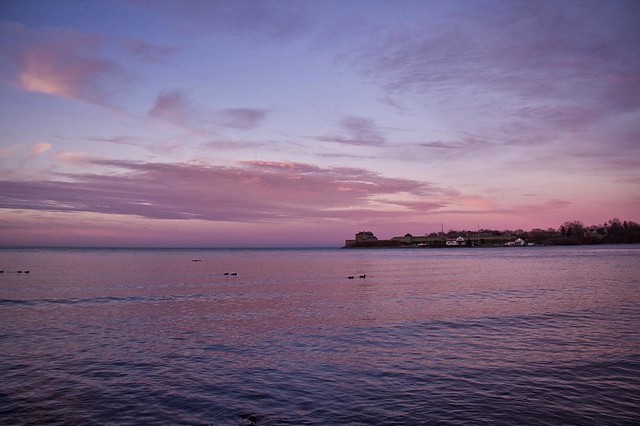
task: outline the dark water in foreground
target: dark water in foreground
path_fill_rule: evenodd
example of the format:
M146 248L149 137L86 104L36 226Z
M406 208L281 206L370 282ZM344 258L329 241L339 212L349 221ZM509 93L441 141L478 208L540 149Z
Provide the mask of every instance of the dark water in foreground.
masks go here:
M606 247L391 250L0 250L0 347L0 422L4 424L318 424L640 424L640 246L610 246ZM9 272L30 269L30 274Z

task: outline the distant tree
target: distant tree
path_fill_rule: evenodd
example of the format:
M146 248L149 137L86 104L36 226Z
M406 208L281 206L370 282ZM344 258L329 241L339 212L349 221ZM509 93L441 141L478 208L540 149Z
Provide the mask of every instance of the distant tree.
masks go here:
M630 221L629 220L627 229L628 241L626 242L633 243L640 243L640 225L634 222Z
M585 227L584 223L580 221L576 220L572 221L568 221L564 222L563 226L567 229L573 229L574 232L578 230L583 230Z
M555 229L554 231L550 233L549 232L541 229L532 229L528 234L528 239L537 244L541 244L552 237L553 233L555 233Z
M585 234L584 232L585 226L583 222L576 220L572 221L568 221L564 222L560 229L564 237L572 239L572 244L580 243L583 238ZM564 228L564 232L562 231Z
M640 225L632 221L622 221L617 218L615 218L608 221L605 225L608 225L607 230L606 241L614 243L636 243L640 242Z
M610 236L614 237L618 237L623 235L623 225L621 221L617 218L615 218L608 221L608 232Z

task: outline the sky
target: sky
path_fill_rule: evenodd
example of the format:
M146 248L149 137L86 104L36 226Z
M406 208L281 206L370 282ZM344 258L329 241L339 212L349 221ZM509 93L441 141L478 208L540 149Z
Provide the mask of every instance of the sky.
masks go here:
M590 226L615 218L640 222L640 2L633 0L473 1L189 0L0 0L0 245L240 247L340 246L358 231L372 231L380 238L448 230L557 228L566 221L579 220Z

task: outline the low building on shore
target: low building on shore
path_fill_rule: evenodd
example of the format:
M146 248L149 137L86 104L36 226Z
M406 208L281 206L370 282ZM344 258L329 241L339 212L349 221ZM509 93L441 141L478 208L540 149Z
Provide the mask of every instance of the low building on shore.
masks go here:
M466 241L464 237L460 236L456 237L458 238L448 238L445 244L447 246L462 246L466 245Z
M356 234L355 239L347 240L346 239L344 248L405 248L428 247L444 247L444 240L440 238L436 238L428 236L414 236L408 233L403 236L394 237L388 240L379 240L371 231L361 231Z
M355 236L355 240L358 241L376 241L379 239L370 231L360 231L362 232L358 232Z
M351 240L345 240L345 247L349 248L350 247L362 247L375 246L377 241L379 241L377 237L370 231L361 231L355 234L355 239Z
M518 238L513 241L510 241L504 244L507 246L517 246L519 247L524 246L526 245L524 240L522 238Z

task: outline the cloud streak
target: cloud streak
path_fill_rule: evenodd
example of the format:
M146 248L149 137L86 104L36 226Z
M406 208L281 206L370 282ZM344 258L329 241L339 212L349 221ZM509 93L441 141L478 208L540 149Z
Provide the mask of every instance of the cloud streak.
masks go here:
M268 115L269 111L265 109L255 108L228 108L216 109L212 111L208 108L197 105L181 90L162 91L156 98L154 103L148 113L149 116L198 133L219 129L246 130L251 130L259 127Z
M352 168L326 168L300 163L244 161L240 167L226 167L201 164L187 164L133 163L125 161L93 160L94 164L113 169L113 173L63 175L64 180L36 181L0 181L0 208L67 212L85 212L141 216L156 219L199 219L211 221L252 222L327 219L352 219L366 215L370 217L385 217L398 211L398 206L402 206L404 213L415 213L442 207L456 197L456 193L431 184L404 179L387 178L362 169Z
M147 41L131 38L124 41L123 44L125 50L135 57L146 63L155 64L165 64L181 49L177 46L162 46L146 42Z
M386 140L382 133L371 118L351 115L346 115L340 120L339 125L346 136L321 136L316 139L325 142L330 142L347 145L370 146L380 146L385 144Z
M365 40L340 57L371 81L376 82L392 94L414 93L426 96L444 109L466 105L468 109L494 115L498 112L540 114L541 123L551 112L554 122L568 126L583 125L617 112L637 111L640 105L640 57L637 53L637 43L640 38L637 22L640 12L637 2L606 2L512 2L498 5L490 2L467 2L464 8L459 2L438 4L415 20L421 24L370 30ZM447 18L446 26L439 20ZM496 101L500 107L496 112Z

